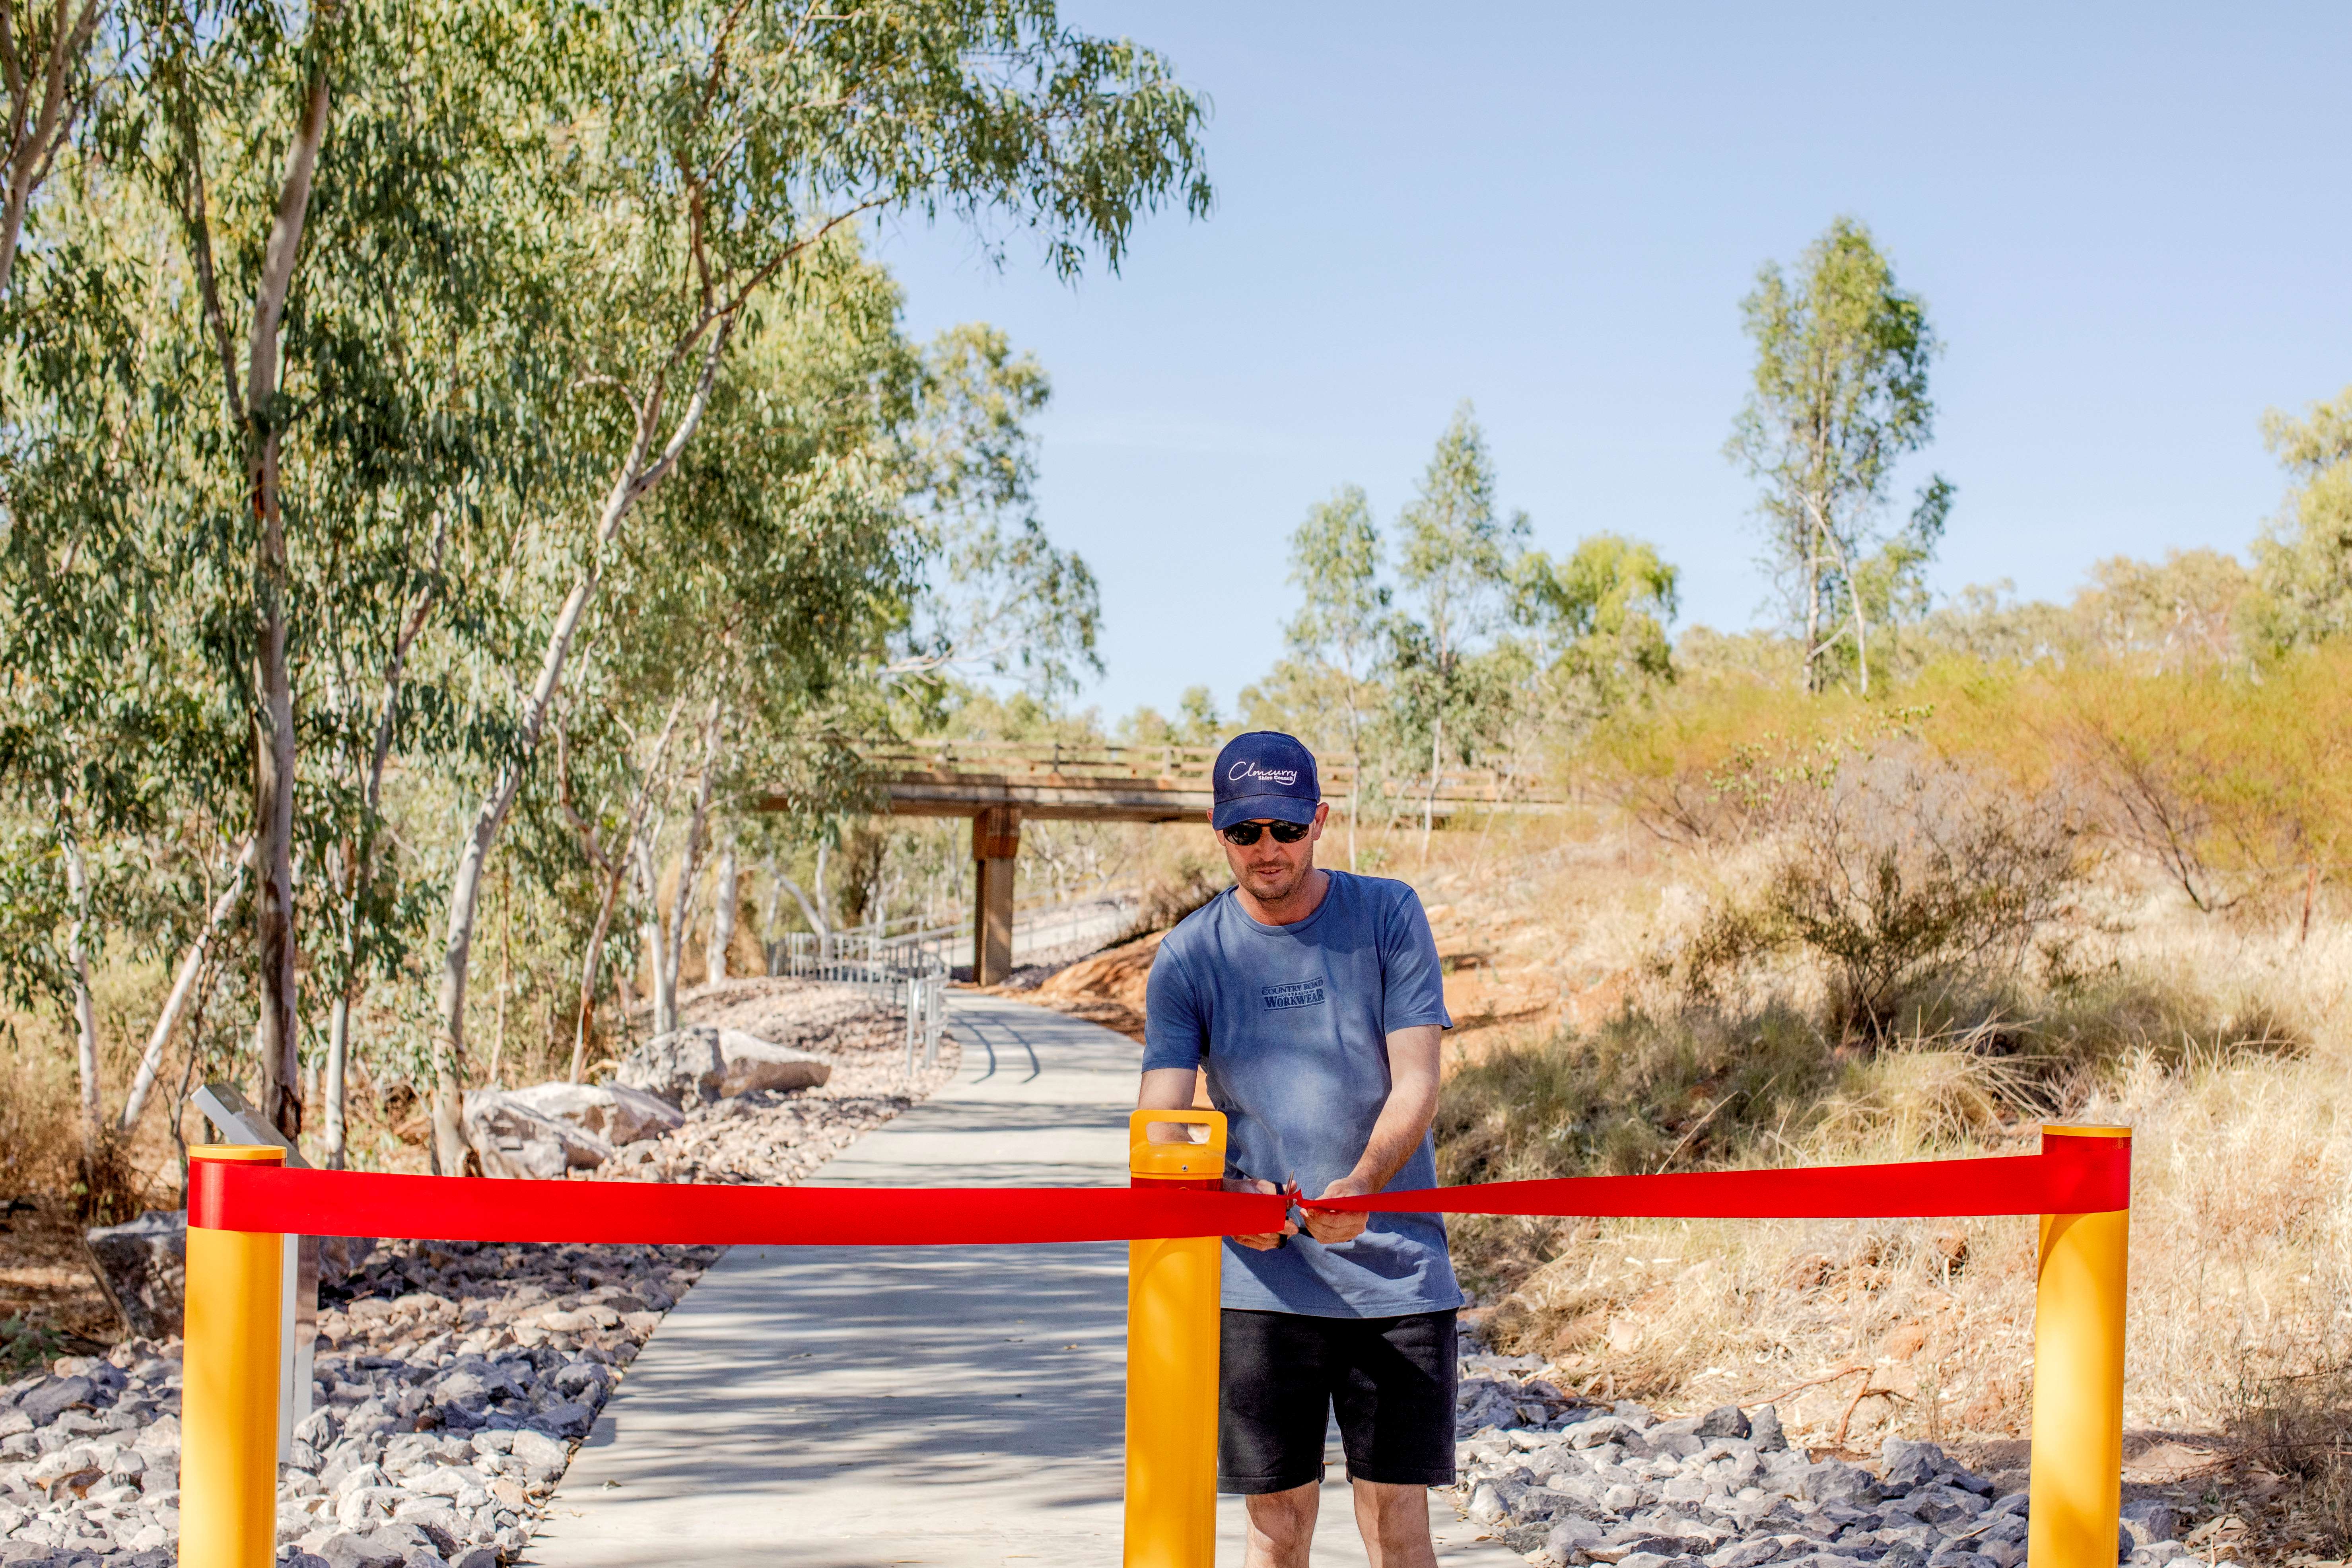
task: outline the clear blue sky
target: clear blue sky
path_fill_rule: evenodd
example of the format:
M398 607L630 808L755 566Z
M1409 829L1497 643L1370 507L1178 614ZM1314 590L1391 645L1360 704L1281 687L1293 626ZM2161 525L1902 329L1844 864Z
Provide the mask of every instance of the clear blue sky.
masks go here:
M1720 455L1749 366L1737 306L1764 259L1790 260L1840 212L1868 223L1948 345L1935 373L1938 438L1907 481L1937 468L1959 487L1937 588L2011 578L2028 595L2065 596L2097 558L2202 544L2242 552L2283 492L2256 426L2265 406L2299 407L2352 384L2352 220L2344 106L2352 71L2352 6L1670 7L1140 5L1088 0L1066 15L1161 49L1215 105L1205 140L1219 206L1204 223L1166 214L1142 226L1123 274L1062 288L1016 238L1001 274L954 228L894 225L880 250L904 280L913 331L987 319L1043 360L1056 391L1044 430L1042 517L1101 577L1108 675L1079 698L1113 716L1204 682L1223 708L1277 657L1295 595L1285 581L1284 542L1308 505L1344 480L1367 487L1385 523L1404 500L1453 405L1471 397L1491 438L1507 507L1526 509L1547 549L1605 529L1653 540L1685 573L1685 625L1748 626L1765 600L1748 484Z

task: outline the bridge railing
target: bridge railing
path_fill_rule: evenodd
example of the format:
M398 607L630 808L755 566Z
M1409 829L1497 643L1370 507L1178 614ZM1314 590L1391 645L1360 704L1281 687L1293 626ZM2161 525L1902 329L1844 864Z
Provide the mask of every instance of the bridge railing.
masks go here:
M1208 789L1218 748L1171 744L1135 746L935 740L874 740L856 748L875 772L1018 779L1035 783L1118 780L1171 789ZM1451 804L1542 805L1564 803L1566 795L1537 763L1512 762L1499 766L1445 768L1436 774L1435 800ZM1326 798L1344 802L1357 784L1356 768L1344 759L1328 758L1318 762ZM1424 773L1381 779L1384 792L1392 798L1418 800L1430 795L1431 774Z

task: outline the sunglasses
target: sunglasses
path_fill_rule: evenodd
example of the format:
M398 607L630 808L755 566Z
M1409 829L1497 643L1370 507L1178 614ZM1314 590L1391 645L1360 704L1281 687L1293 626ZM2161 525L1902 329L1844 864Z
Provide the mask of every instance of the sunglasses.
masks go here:
M1249 847L1257 843L1262 832L1270 831L1276 842L1281 844L1295 844L1306 837L1310 830L1310 825L1289 822L1275 822L1270 824L1244 821L1222 829L1221 836L1228 842L1237 847Z

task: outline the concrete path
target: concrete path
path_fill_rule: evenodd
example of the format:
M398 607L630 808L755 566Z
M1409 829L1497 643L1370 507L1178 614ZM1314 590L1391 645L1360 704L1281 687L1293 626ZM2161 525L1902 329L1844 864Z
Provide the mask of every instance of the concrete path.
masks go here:
M972 1248L737 1248L719 1261L662 1323L579 1453L524 1561L551 1568L650 1568L689 1562L716 1568L876 1568L887 1564L1109 1568L1120 1559L1126 1246L1110 1245ZM820 1173L828 1184L1122 1184L1139 1047L1100 1026L1002 998L957 994L951 1025L964 1047L960 1076L932 1099L860 1140ZM1521 1560L1457 1520L1448 1494L1431 1494L1445 1568L1517 1568ZM1344 1481L1327 1485L1317 1564L1363 1564ZM1238 1500L1221 1501L1220 1565L1238 1568L1243 1559Z

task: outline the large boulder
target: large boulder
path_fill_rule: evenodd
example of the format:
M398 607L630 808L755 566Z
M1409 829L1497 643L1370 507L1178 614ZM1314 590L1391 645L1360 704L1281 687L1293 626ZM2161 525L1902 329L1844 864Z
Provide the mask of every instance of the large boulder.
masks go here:
M620 1061L614 1075L617 1084L652 1095L674 1106L703 1103L719 1099L727 1067L719 1047L719 1030L706 1026L691 1026L653 1037Z
M617 1083L681 1107L706 1103L755 1090L788 1090L822 1085L829 1080L833 1063L824 1056L772 1042L739 1030L696 1025L654 1037L621 1061L614 1076Z
M719 1047L725 1066L720 1094L729 1097L757 1090L790 1090L821 1086L828 1082L833 1067L829 1058L814 1053L776 1044L739 1030L719 1030Z
M599 1137L615 1147L658 1136L683 1124L684 1119L677 1107L644 1090L621 1085L603 1086L554 1081L507 1092L509 1100Z
M485 1175L508 1178L562 1179L571 1169L594 1168L612 1157L614 1147L602 1137L537 1110L507 1091L481 1088L466 1093L461 1120L462 1131Z
M148 1211L128 1224L87 1230L85 1238L100 1283L128 1330L134 1336L161 1340L177 1337L181 1333L184 1282L185 1211Z

